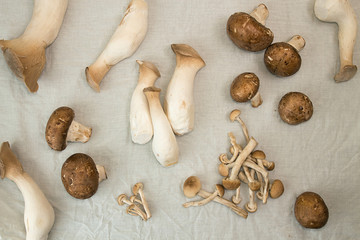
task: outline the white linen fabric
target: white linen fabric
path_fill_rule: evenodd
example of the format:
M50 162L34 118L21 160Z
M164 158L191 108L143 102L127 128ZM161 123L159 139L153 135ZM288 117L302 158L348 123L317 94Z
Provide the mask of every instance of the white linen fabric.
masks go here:
M38 82L40 90L32 95L10 70L0 55L0 130L1 142L8 141L25 169L40 187L55 209L56 219L48 239L309 239L357 239L360 233L360 145L360 72L349 82L337 83L332 79L339 66L337 25L318 21L313 12L314 0L296 1L264 0L270 12L266 25L275 33L274 42L289 40L295 34L303 35L307 46L301 51L302 65L298 73L288 78L278 78L268 72L263 62L263 52L254 53L241 50L233 44L226 34L226 23L229 16L238 11L251 12L261 1L233 0L229 1L201 0L149 0L149 28L145 40L134 55L113 67L103 80L100 93L94 92L87 84L84 71L99 55L123 17L128 1L71 0L60 31L56 40L46 51L47 62ZM151 144L138 145L131 142L129 123L129 109L131 96L138 79L137 59L151 61L159 68L162 76L155 84L162 89L161 95L162 101L176 64L175 56L170 47L171 43L186 43L196 49L208 65L197 74L194 87L195 105L195 129L189 134L177 138L180 154L179 163L166 169L158 163L152 153ZM204 190L213 191L215 183L221 183L222 177L217 173L218 156L228 151L230 145L227 133L232 131L243 146L245 142L239 124L229 122L228 115L235 108L240 109L251 134L259 143L258 148L266 153L268 160L275 161L277 167L270 174L271 179L281 179L285 187L284 195L275 200L270 199L265 206L258 200L258 211L245 220L223 206L213 202L203 207L183 208L181 204L187 201L182 192L182 185L187 176L196 175L202 180ZM92 198L85 200L74 199L64 189L60 176L62 164L71 155L79 152L86 153L107 170L108 179L101 183L97 192ZM53 151L46 143L44 135L45 127L51 112L62 105L74 108L76 121L93 128L93 134L88 144L72 143L62 152ZM15 184L8 179L0 180L0 239L25 239L25 230L23 219L24 201ZM330 215L328 223L320 230L311 230L301 227L295 219L293 210L296 197L304 191L312 191L321 195L329 208ZM0 0L0 39L12 39L22 33L31 17L33 0ZM313 102L314 114L308 122L295 126L286 125L279 117L277 105L282 96L291 90L305 93ZM229 95L230 84L237 75L247 71L256 73L261 80L260 89L264 102L259 108L252 108L250 103L235 103ZM140 181L144 183L144 189L153 217L146 222L125 213L126 207L117 205L116 198L120 193L131 194L131 186ZM360 68L360 34L358 30L353 62ZM248 200L247 185L241 189L242 207ZM359 20L360 14L360 1L350 0ZM228 191L225 196L229 199L233 193Z

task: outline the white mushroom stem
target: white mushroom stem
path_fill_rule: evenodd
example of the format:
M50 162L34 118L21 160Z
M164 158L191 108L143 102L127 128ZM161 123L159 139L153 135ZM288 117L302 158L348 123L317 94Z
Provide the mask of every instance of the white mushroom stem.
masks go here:
M262 198L264 205L267 201L268 195L268 189L269 183L268 172L262 168L258 165L251 161L248 161L248 160L244 162L244 166L254 169L256 171L261 173L263 177L264 182L265 186L264 184L263 200Z
M178 135L183 135L193 130L194 126L194 103L193 90L195 77L198 71L205 66L205 63L198 53L191 46L184 44L172 44L171 47L176 55L176 67L172 77L168 85L167 91L165 96L164 107L165 112L169 120L173 130Z
M160 89L151 87L143 90L147 98L149 105L154 131L154 135L152 145L153 152L156 158L160 164L166 167L178 163L179 151L175 136L173 132L169 122L161 106L160 99L159 100Z
M235 196L234 194L232 197L232 202L237 205L242 201L241 197L240 196L240 191L241 183L240 185L236 190Z
M197 206L201 206L205 205L210 202L214 200L213 199L217 196L220 196L220 194L218 190L217 189L208 197L207 197L200 201L193 201L187 202L183 204L183 207L187 208L193 206L193 207Z
M253 107L257 107L261 105L263 101L261 97L259 90L251 100L251 104Z
M237 214L242 217L247 218L248 215L246 211L243 209L239 207L233 203L221 197L216 196L213 201L217 202L230 208ZM203 190L200 190L198 194L198 195L203 198L207 198L212 194Z
M98 165L96 165L97 170L99 174L99 183L104 180L107 179L107 176L104 166Z
M260 23L265 26L266 19L268 18L269 14L269 12L267 8L264 4L259 4L258 7L253 10L249 15L253 17Z
M252 137L248 143L245 147L241 152L237 158L231 172L229 179L231 180L235 180L237 177L239 173L240 169L242 165L246 159L251 153L253 151L257 144L256 140Z
M73 142L80 142L84 143L88 142L91 136L92 132L92 128L87 127L75 121L72 121L68 131L66 141Z
M258 181L254 179L254 178L250 172L250 171L244 164L243 166L244 172L248 180L248 182L249 188L250 188L254 191L256 190L254 189L257 185L258 188L259 184ZM251 173L253 170L252 168Z
M144 208L146 214L146 218L149 219L151 218L151 213L147 202L142 188L139 188L138 193L140 195L140 199L142 200L140 200Z
M338 35L339 40L340 60L340 69L338 73L334 76L335 82L340 82L349 80L356 74L357 70L356 65L353 65L353 53L356 40L357 28L357 23L356 16L354 10L350 4L348 0L316 0L314 7L315 14L318 19L322 21L329 22L336 22L339 28Z
M24 220L26 232L26 240L46 240L55 220L55 216L53 208L43 193L38 186L28 174L24 172L21 164L11 150L8 142L4 142L1 147L0 156L0 174L2 178L6 177L16 183L23 196L25 204L24 215Z
M10 68L17 77L24 81L30 92L36 92L38 89L37 81L45 65L46 59L45 50L56 38L61 27L68 3L68 0L54 0L50 1L46 0L35 0L34 3L33 14L31 19L23 34L18 38L10 40L0 40L0 47L3 51L5 59Z
M133 215L137 215L141 217L142 219L142 220L146 221L147 219L146 215L139 207L134 204L132 204L128 206L126 211L128 212L126 213Z
M255 193L254 191L250 189L250 186L249 188L249 201L245 206L245 207L248 211L252 213L256 211L257 209L257 203L255 201ZM248 177L248 181L250 182L250 180Z
M304 38L299 35L296 35L292 37L287 43L294 47L298 52L302 50L305 47L306 43Z
M240 180L241 181L247 184L249 183L249 182L245 174L243 173L245 172L240 171L238 176Z
M132 0L129 5L122 20L104 50L93 64L86 68L86 77L89 84L95 91L100 92L100 84L102 80L111 67L134 54L144 39L148 28L148 4L143 0Z
M256 194L256 196L259 197L257 198L261 200L263 199L264 187L264 183L261 173L260 174L257 170L256 172L258 181L262 184L261 185L260 189Z
M248 135L248 130L245 124L241 118L240 119L240 115L239 115L235 117L235 120L239 122L241 126L243 133L246 139L246 142L249 142L250 140L249 133ZM238 144L237 146L239 146Z
M235 161L239 153L240 147L239 149L239 145L236 143L236 139L232 132L230 132L228 133L230 140L231 144L234 149L233 155L230 160L228 159L226 154L222 154L219 156L219 160L223 163L225 164L229 164Z
M130 110L130 125L132 141L139 144L144 144L151 140L153 133L153 127L149 109L148 103L144 94L143 89L154 85L156 79L160 77L160 73L154 64L144 61L140 61L136 61L139 65L139 74L138 83L134 91L131 99Z

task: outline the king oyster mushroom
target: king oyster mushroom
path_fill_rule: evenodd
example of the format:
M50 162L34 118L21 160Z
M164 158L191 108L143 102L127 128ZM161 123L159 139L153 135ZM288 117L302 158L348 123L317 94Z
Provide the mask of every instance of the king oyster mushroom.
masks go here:
M98 188L99 183L107 177L104 167L99 165L96 165L91 157L85 154L81 153L77 153L70 156L64 163L62 167L61 174L61 178L65 188L68 193L75 198L80 199L85 199L89 198L95 194Z
M81 142L86 143L90 138L92 131L92 129L81 124L73 120L75 116L74 112L71 108L67 107L60 107L53 112L48 121L45 132L45 137L48 144L53 150L61 151L65 149L68 141L73 142Z
M230 88L230 93L233 100L237 102L246 102L250 100L253 107L257 107L261 105L262 104L262 100L259 91L260 82L258 77L253 73L249 72L245 72L236 77L233 81Z
M227 24L227 33L230 39L240 48L246 50L255 52L260 51L268 47L272 43L274 35L273 35L272 31L264 26L269 13L267 8L264 4L260 4L252 13L248 14L243 12L239 12L234 14L229 17Z
M313 111L313 106L311 101L305 94L298 92L289 92L281 98L280 103L279 101L278 109L281 119L285 122L291 125L295 125L304 122L308 120L312 117Z

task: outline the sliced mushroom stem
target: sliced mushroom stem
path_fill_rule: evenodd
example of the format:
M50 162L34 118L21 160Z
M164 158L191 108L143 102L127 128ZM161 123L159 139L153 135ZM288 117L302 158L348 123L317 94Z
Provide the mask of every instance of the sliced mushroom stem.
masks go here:
M240 191L241 183L240 185L236 190L236 192L234 196L232 196L232 202L237 205L242 201L242 200L240 196Z
M224 205L230 208L237 214L242 217L246 219L248 215L248 213L243 209L239 207L233 203L221 197L216 196L214 199L214 201ZM200 190L198 194L200 197L205 198L209 197L212 194L203 190Z
M236 160L231 172L230 179L234 179L238 176L240 169L242 165L246 159L251 153L253 151L257 144L256 140L252 137L251 138L248 143L245 147L241 152Z
M107 179L107 176L104 166L98 165L96 165L97 170L99 174L99 183L104 180Z
M261 105L263 101L261 97L259 90L251 100L251 104L253 107L257 107Z
M67 136L66 141L75 142L80 142L84 143L88 142L91 136L92 132L92 128L87 127L73 120L69 128Z
M299 35L296 35L292 37L287 43L294 47L298 52L302 50L305 47L306 43L304 38Z
M267 8L264 4L260 4L259 6L252 11L249 15L253 17L260 23L265 26L266 21L269 15L269 12Z
M141 220L147 221L147 219L148 219L146 215L139 207L134 204L132 204L127 207L127 213L133 215L137 215L141 217L143 219Z

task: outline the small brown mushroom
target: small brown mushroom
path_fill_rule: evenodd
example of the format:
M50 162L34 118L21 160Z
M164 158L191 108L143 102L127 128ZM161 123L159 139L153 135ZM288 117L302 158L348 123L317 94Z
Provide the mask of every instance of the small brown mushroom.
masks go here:
M274 43L267 48L264 55L264 61L267 68L271 73L277 76L281 77L285 77L290 76L296 73L300 69L301 65L301 57L298 52L305 46L305 40L300 36L296 34L288 43L282 42Z
M262 100L259 91L260 82L258 77L253 73L249 72L245 72L236 77L233 81L230 88L230 93L233 100L237 102L246 102L250 100L253 107L257 107L261 105L262 104Z
M143 184L140 182L134 185L132 189L134 195L136 196L138 194L140 195L141 201L143 206L146 213L146 219L150 219L151 217L151 213L147 202L145 196L143 192Z
M312 117L313 111L313 106L311 101L308 96L302 93L298 92L289 92L281 98L281 99L278 106L278 111L282 120L287 123L291 125L295 125L304 122L308 120Z
M81 142L85 143L89 140L92 132L92 129L81 124L73 120L75 116L74 112L71 108L67 107L60 107L53 112L48 121L45 132L45 137L48 144L53 150L61 151L65 149L68 141L73 142Z
M308 228L320 228L324 226L328 221L329 213L328 209L324 201L321 196L313 192L305 192L297 197L294 210L296 219L303 227Z
M277 180L274 180L270 187L269 192L271 198L275 199L279 197L283 194L284 190L284 188L283 184L281 180L275 179Z
M272 43L274 35L271 30L265 27L265 22L268 17L268 9L264 4L260 4L252 13L248 14L243 12L239 12L234 14L229 17L227 24L227 33L229 37L239 48L250 51L260 51L268 47Z
M76 153L69 157L64 163L62 167L61 174L61 178L65 188L68 193L75 198L81 199L85 199L89 198L95 194L98 188L98 183L107 178L104 167L95 164L92 158L86 154L80 153Z

